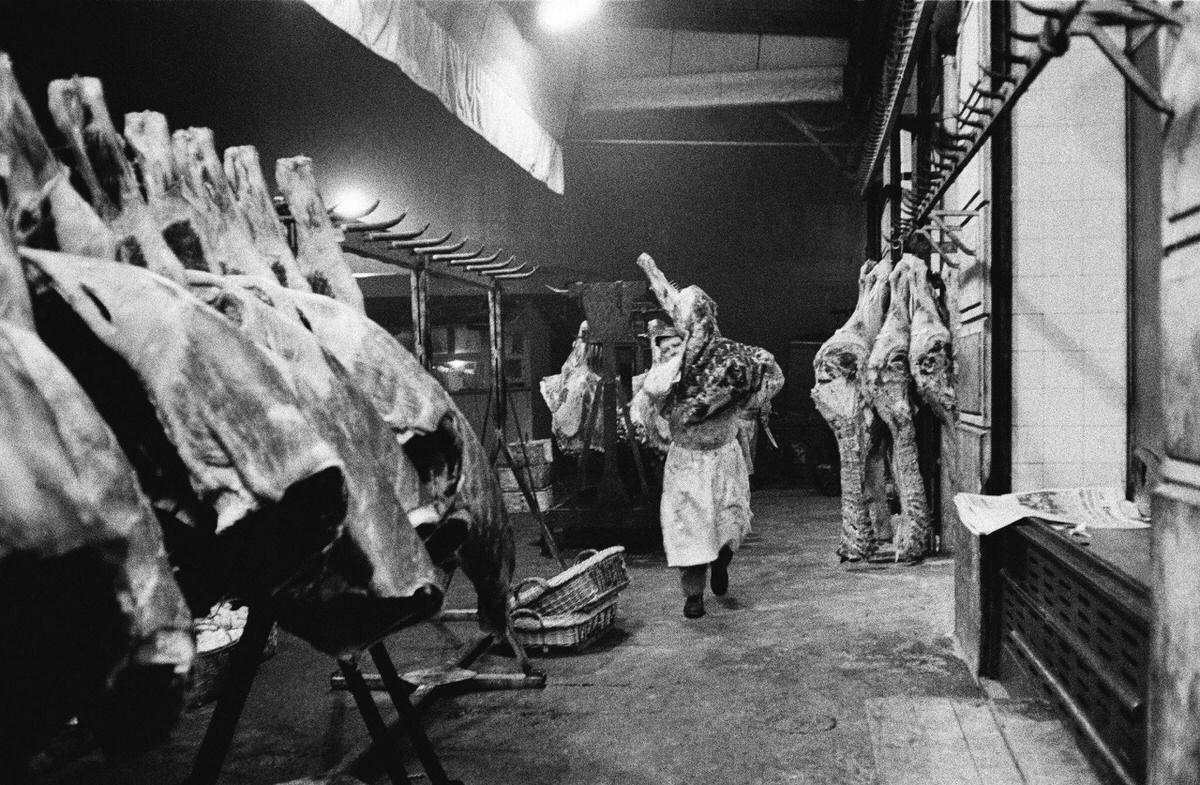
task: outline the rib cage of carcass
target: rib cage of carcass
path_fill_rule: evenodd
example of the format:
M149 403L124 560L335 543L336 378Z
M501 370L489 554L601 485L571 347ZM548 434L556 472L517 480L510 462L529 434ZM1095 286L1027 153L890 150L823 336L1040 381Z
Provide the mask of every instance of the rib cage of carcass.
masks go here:
M496 480L479 440L446 392L389 334L362 314L362 297L344 260L305 157L280 161L277 176L296 218L300 252L293 257L275 213L253 148L230 148L222 165L208 129L169 130L165 118L151 111L126 115L125 141L114 130L98 80L77 77L52 83L50 109L88 198L77 193L34 122L6 56L0 55L0 148L4 226L0 243L0 392L9 406L4 443L22 446L22 461L1 461L10 489L0 532L0 585L36 574L43 583L74 571L78 582L49 586L42 596L61 605L55 618L82 625L73 631L47 619L22 644L37 655L42 642L59 652L40 668L21 667L29 654L0 644L0 701L6 708L0 771L18 770L66 717L78 715L112 743L154 737L172 724L193 649L187 616L205 614L214 601L230 597L270 603L281 624L323 651L339 654L363 649L397 628L436 612L451 569L460 564L478 591L481 628L511 636L506 609L515 549ZM42 607L12 610L22 628ZM131 705L122 672L141 685ZM23 247L19 259L6 242L9 228ZM143 665L169 674L148 683ZM159 701L153 717L132 720ZM64 533L48 533L49 519Z

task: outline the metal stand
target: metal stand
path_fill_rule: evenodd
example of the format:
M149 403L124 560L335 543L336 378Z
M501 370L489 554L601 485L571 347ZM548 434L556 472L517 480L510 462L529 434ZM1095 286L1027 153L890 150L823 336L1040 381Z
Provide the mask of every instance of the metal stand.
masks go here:
M225 686L218 701L193 765L192 771L184 785L215 785L227 756L239 721L275 620L272 614L263 605L255 604L250 606L246 625L241 636L231 655L230 668Z
M387 727L355 661L339 659L338 664L348 688L351 693L373 739L373 746L379 750L384 757L384 767L393 785L408 785L408 775L394 750Z

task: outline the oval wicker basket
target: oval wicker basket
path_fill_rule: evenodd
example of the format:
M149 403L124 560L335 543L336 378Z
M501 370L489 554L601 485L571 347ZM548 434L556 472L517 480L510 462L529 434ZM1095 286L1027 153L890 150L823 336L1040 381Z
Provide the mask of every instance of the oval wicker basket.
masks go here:
M601 551L585 550L579 554L575 565L549 579L534 577L520 582L513 591L515 609L528 609L542 616L549 616L586 610L626 587L630 580L623 556L623 546L614 546Z

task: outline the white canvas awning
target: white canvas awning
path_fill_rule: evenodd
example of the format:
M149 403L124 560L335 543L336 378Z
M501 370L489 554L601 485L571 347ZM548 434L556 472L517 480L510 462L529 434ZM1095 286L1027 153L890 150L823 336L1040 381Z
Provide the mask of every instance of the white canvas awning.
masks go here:
M564 128L546 126L565 123L567 100L562 107L545 105L557 103L553 91L539 90L537 85L521 84L521 74L494 66L472 52L469 43L457 39L424 4L410 0L304 0L316 11L381 57L395 64L410 80L436 96L455 116L553 191L562 194L564 187L563 156L558 140ZM512 60L527 62L537 56L518 51ZM494 23L494 18L483 25L485 29Z

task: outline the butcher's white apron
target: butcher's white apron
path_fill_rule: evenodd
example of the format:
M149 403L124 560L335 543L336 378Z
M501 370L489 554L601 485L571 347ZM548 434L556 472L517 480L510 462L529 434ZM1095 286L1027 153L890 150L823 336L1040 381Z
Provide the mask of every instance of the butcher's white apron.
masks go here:
M713 449L690 449L674 443L670 446L665 463L660 513L664 547L669 567L681 567L708 564L715 560L721 547L727 544L735 552L751 527L749 476L742 448L735 437Z

